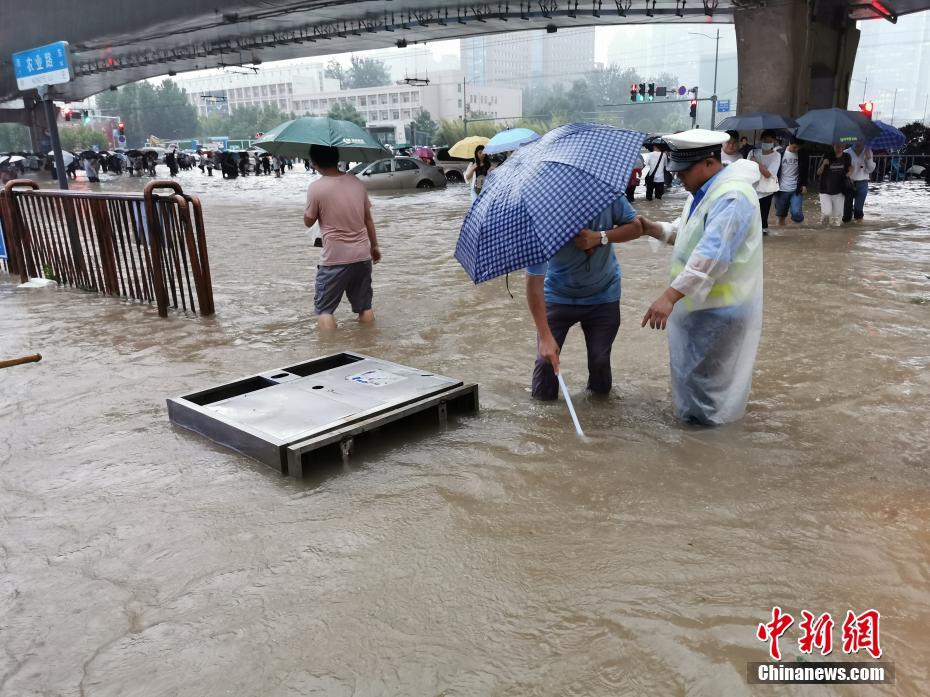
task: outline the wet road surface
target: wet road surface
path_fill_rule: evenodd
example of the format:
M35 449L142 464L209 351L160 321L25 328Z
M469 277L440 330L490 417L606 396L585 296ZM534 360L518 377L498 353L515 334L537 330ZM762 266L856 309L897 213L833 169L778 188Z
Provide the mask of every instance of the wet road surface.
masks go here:
M930 494L928 407L930 403L930 195L923 184L885 184L872 189L863 226L818 231L809 225L777 230L765 242L765 323L747 417L740 423L711 431L681 426L671 416L665 335L639 328L640 317L666 283L668 251L653 253L644 239L617 247L623 270L623 325L613 353L615 391L607 401L586 398L584 346L578 329L568 336L562 365L588 439L575 438L565 404L537 404L528 399L535 340L518 273L511 277L512 301L501 279L475 288L451 255L469 198L464 188L372 197L384 258L374 274L376 325L360 327L342 306L338 333L320 337L312 316L313 272L318 254L301 223L301 205L310 175L296 169L282 178L208 179L196 171L178 177L186 191L203 197L217 310L215 318L157 317L154 309L71 290L21 291L9 276L0 280L0 358L41 352L43 362L0 371L0 695L187 695L467 696L590 695L926 695L930 678ZM346 467L323 468L313 479L298 483L167 422L164 398L346 348L481 384L482 410L441 433L391 439ZM799 618L801 609L835 616L833 660L843 660L841 624L847 610L880 609L883 658L897 664L896 686L747 686L746 662L767 660L766 645L755 638L756 624L770 620L773 604ZM674 192L658 203L635 202L642 214L671 220L684 200ZM798 657L796 622L780 642L786 658ZM140 190L142 182L124 178L98 187ZM809 220L819 215L813 198L806 204Z

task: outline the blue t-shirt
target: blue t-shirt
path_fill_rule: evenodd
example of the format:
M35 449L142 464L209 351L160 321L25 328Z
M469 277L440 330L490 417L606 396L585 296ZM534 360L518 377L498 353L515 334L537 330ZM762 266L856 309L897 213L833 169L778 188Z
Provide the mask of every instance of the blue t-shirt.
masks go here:
M545 276L544 290L546 304L592 305L618 301L621 295L621 270L611 243L594 248L594 254L590 256L575 247L574 241L570 240L547 262L530 266L526 270L530 275ZM635 220L636 213L624 195L620 197L590 221L586 227L593 230L606 230Z

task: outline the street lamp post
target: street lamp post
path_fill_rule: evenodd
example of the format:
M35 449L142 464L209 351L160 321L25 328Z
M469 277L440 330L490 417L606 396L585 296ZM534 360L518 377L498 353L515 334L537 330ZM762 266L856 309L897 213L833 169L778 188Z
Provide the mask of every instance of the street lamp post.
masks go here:
M894 116L895 112L897 95L899 90L900 89L896 88L894 93L892 113L891 116L891 125L894 126Z
M711 97L712 105L710 127L712 131L715 126L717 99L717 83L718 75L719 53L720 30L718 28L716 32L716 37L698 32L688 32L691 34L707 37L716 41L715 52L714 79L713 88L713 92Z

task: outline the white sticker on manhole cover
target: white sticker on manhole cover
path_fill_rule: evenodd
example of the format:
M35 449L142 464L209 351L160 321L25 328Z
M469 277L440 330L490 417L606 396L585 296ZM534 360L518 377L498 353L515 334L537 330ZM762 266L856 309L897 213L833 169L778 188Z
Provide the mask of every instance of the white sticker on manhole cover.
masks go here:
M381 370L376 369L348 376L346 379L358 384L377 387L382 387L404 380L405 376L399 375Z

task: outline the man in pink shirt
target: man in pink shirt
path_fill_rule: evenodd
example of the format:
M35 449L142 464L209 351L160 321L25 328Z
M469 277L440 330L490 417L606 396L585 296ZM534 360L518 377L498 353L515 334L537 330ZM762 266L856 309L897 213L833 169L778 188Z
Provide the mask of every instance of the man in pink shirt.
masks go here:
M333 314L340 303L344 294L349 298L353 312L358 313L360 322L370 322L374 320L372 308L372 264L380 261L381 255L370 210L371 204L365 187L354 175L342 173L338 168L338 148L313 144L310 148L310 159L316 169L322 176L309 185L303 223L308 227L319 221L323 247L316 278L314 303L320 329L335 329L337 325Z

